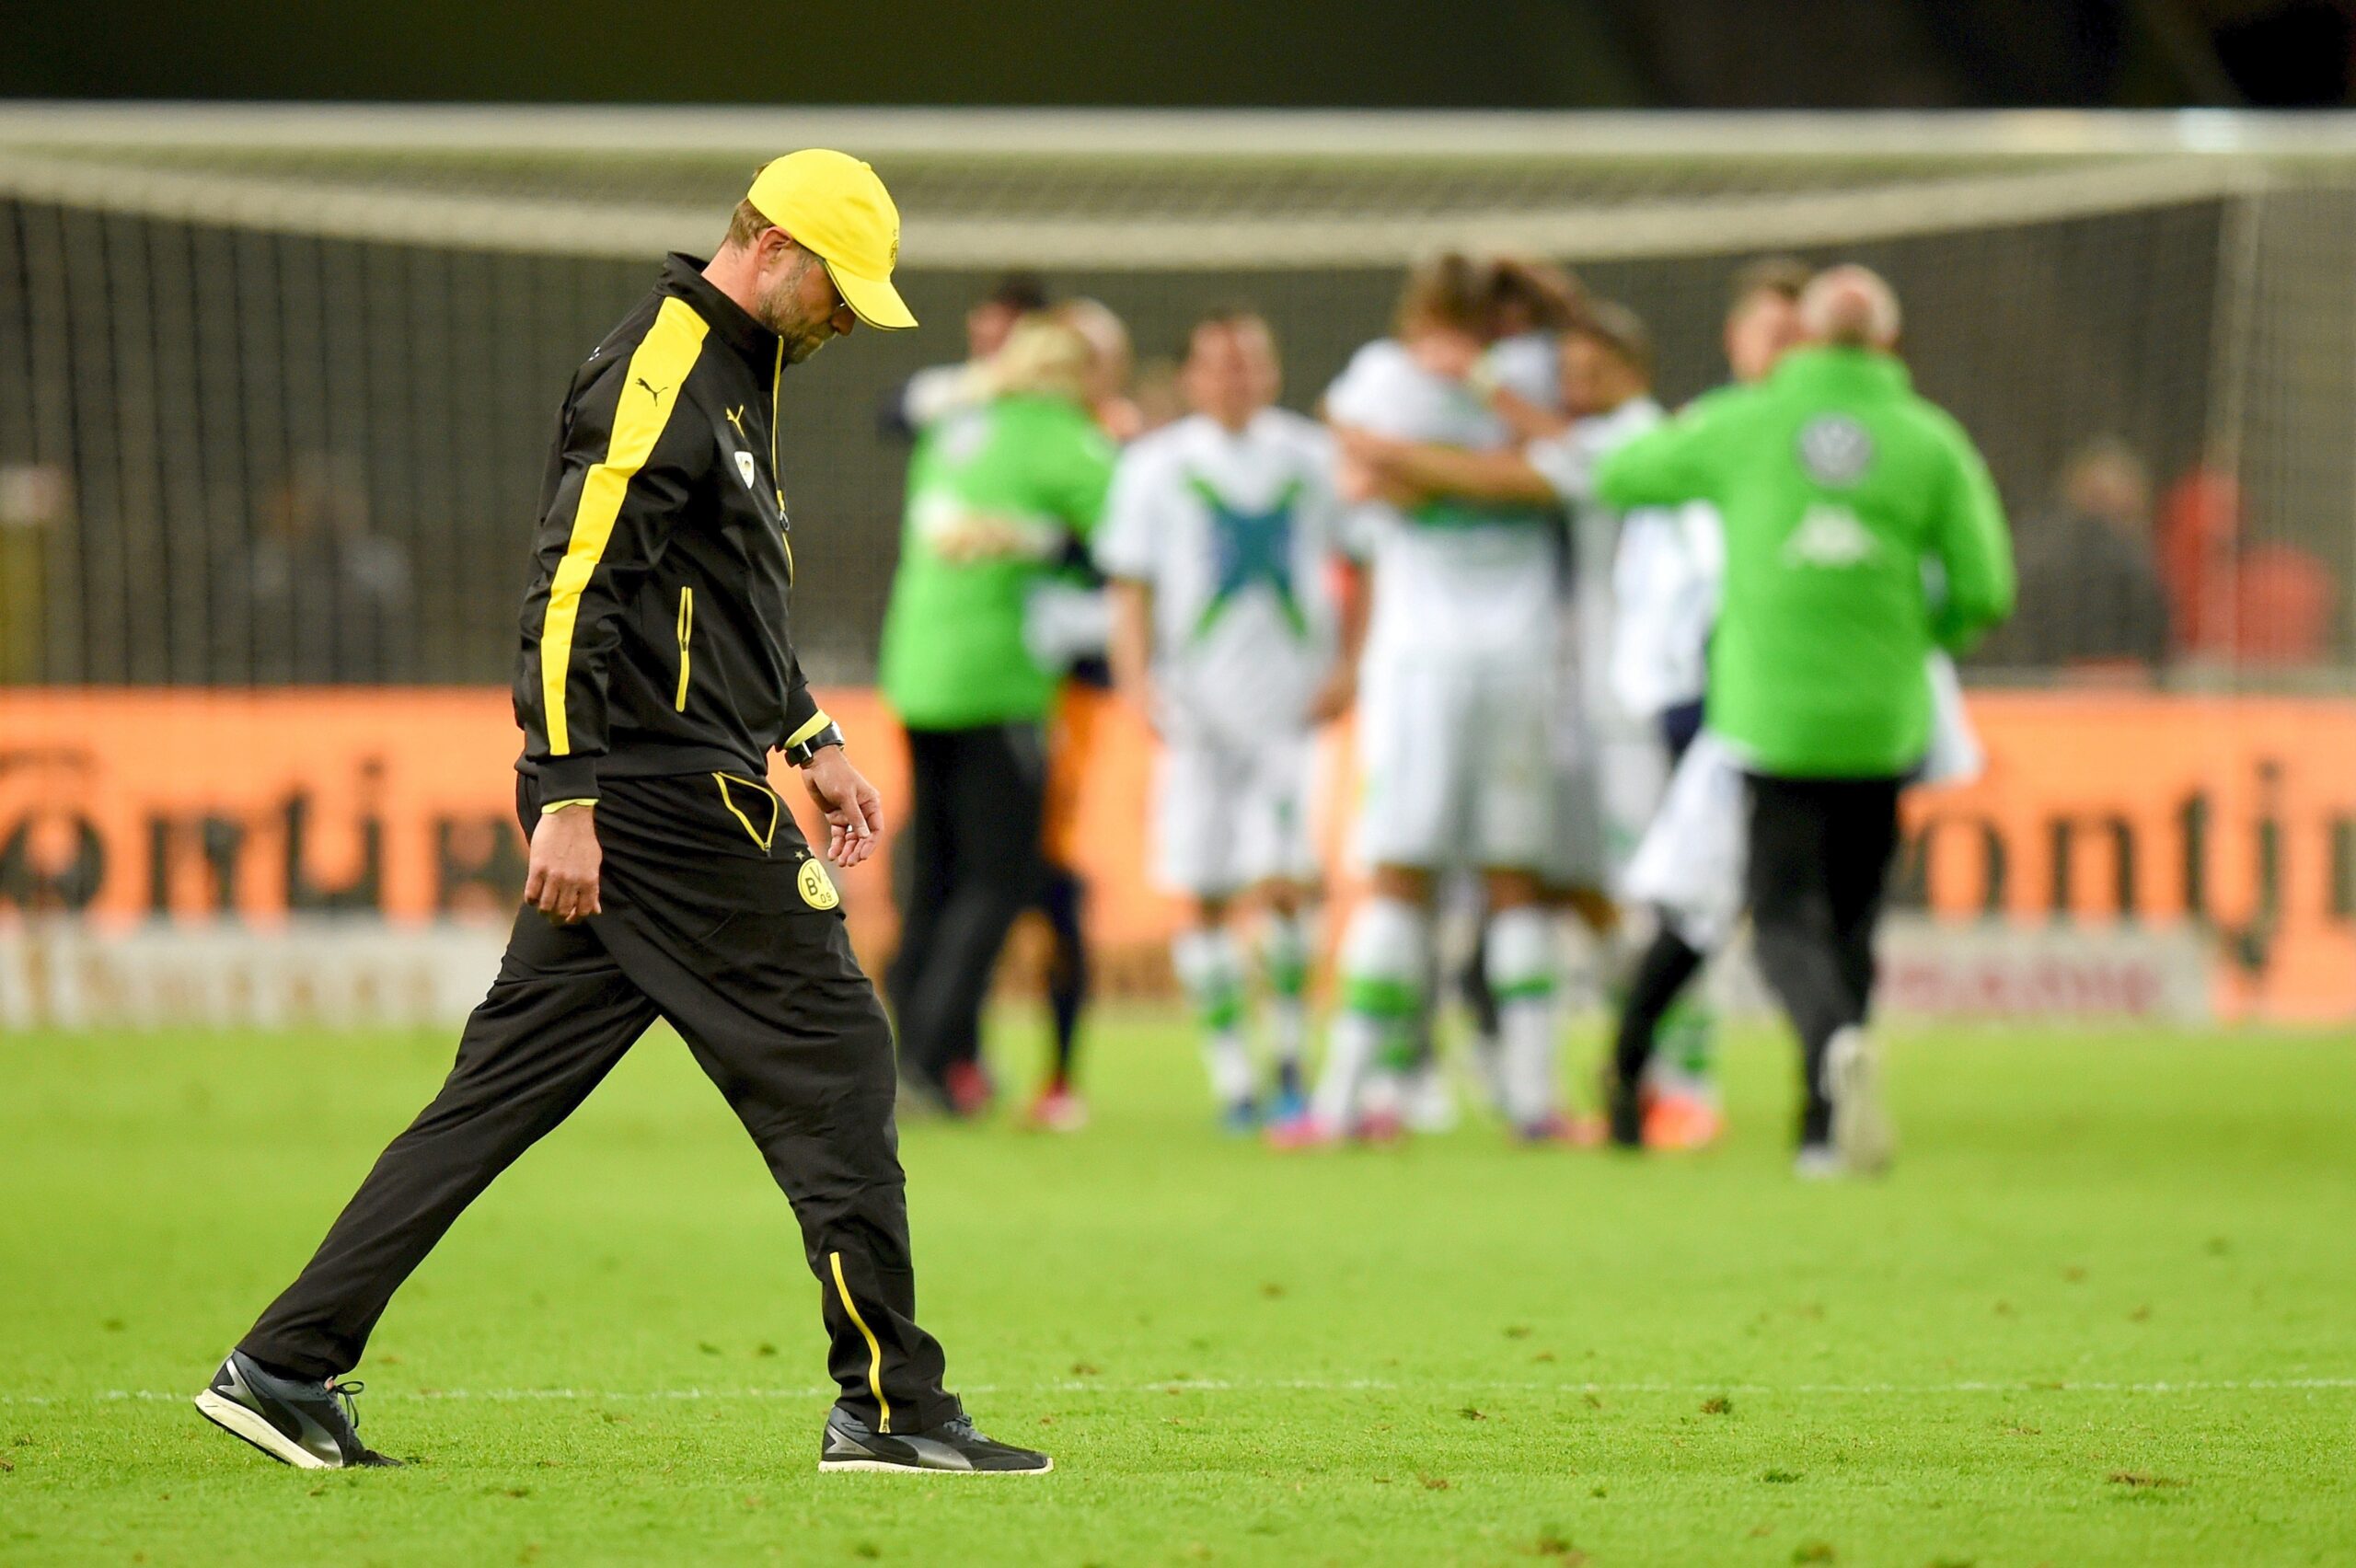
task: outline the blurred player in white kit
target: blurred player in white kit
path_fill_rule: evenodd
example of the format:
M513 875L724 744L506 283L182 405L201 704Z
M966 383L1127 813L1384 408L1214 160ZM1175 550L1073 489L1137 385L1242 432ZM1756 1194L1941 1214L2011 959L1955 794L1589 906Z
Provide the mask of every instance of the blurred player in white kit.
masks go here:
M1397 1131L1400 1065L1410 1050L1431 967L1434 879L1455 867L1479 870L1491 917L1485 965L1500 1009L1499 1098L1518 1137L1557 1142L1569 1135L1553 1084L1556 953L1542 887L1554 826L1549 750L1555 698L1552 653L1561 631L1556 571L1562 519L1553 504L1415 496L1345 457L1342 484L1372 571L1370 624L1360 672L1359 744L1364 792L1356 844L1372 876L1341 945L1342 1000L1310 1115L1273 1131L1288 1146ZM1363 347L1326 395L1326 419L1346 440L1420 442L1480 452L1509 447L1512 432L1461 379L1490 333L1496 269L1449 254L1411 274L1392 337ZM1523 388L1533 402L1551 396L1551 386Z
M1584 476L1597 457L1657 423L1665 415L1650 395L1652 348L1644 326L1624 306L1590 301L1550 345L1549 378L1560 390L1560 412L1517 389L1502 343L1471 369L1464 381L1514 436L1510 444L1486 450L1350 433L1347 447L1392 493L1478 504L1570 507L1572 526L1565 624L1558 643L1533 650L1532 667L1555 660L1550 749L1550 832L1542 877L1549 903L1572 911L1600 939L1614 933L1618 912L1606 890L1616 881L1658 799L1666 771L1648 730L1649 711L1623 702L1607 678L1617 633L1612 563L1623 520L1588 502ZM1630 521L1638 531L1675 521L1639 516Z
M1619 614L1611 656L1611 685L1629 711L1646 716L1673 770L1701 731L1710 634L1717 611L1723 546L1716 512L1703 502L1681 508L1632 513L1615 563L1614 594ZM1638 880L1633 858L1621 889L1631 904L1651 911L1655 932L1630 972L1605 1079L1606 1101L1615 1101L1614 1141L1659 1148L1695 1148L1715 1140L1725 1125L1713 1068L1715 1021L1705 1000L1692 992L1703 955L1684 940L1685 924ZM1758 383L1802 336L1797 303L1812 273L1807 263L1788 257L1766 257L1739 268L1732 282L1722 340L1733 386ZM1679 828L1656 817L1646 837L1653 873ZM1739 859L1729 875L1739 884Z
M1557 761L1564 791L1555 881L1573 890L1605 876L1627 902L1651 909L1657 901L1633 881L1634 849L1663 798L1662 780L1700 731L1709 634L1715 617L1722 554L1716 513L1704 503L1615 515L1590 503L1588 478L1596 461L1665 417L1649 394L1651 352L1640 322L1620 306L1590 306L1586 327L1565 337L1560 375L1570 422L1491 382L1484 386L1493 408L1526 442L1519 451L1477 454L1396 444L1362 453L1390 481L1419 490L1509 499L1553 492L1573 510L1576 542L1575 674ZM1710 1063L1712 1023L1704 1004L1683 994L1704 956L1684 942L1676 917L1655 909L1660 928L1633 969L1618 1039L1625 1061L1649 1065L1644 1084L1623 1094L1619 1135L1657 1147L1693 1147L1713 1140L1724 1127ZM1726 327L1725 347L1737 385L1761 379L1800 335L1796 302L1810 275L1804 262L1768 258L1738 272ZM1651 831L1653 868L1676 832ZM1654 1043L1672 1043L1665 1061Z
M1207 317L1194 326L1180 379L1194 414L1138 441L1122 455L1094 554L1114 594L1112 660L1117 686L1141 709L1163 740L1154 811L1157 879L1188 901L1184 926L1173 943L1174 967L1203 1029L1206 1061L1224 1124L1235 1132L1300 1117L1312 910L1320 878L1311 815L1316 726L1350 706L1355 634L1332 592L1339 508L1331 441L1316 422L1272 406L1280 384L1277 352L1264 318L1232 310ZM1265 1101L1247 1041L1251 969L1232 921L1245 905L1259 916L1259 962L1267 994L1274 1091Z

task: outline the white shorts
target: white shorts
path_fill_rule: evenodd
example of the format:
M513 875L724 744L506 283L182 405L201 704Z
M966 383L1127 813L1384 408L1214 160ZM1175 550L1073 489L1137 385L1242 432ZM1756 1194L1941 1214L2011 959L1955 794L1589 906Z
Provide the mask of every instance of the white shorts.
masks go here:
M1547 660L1494 653L1449 655L1410 651L1367 658L1358 712L1362 801L1356 833L1356 853L1364 863L1434 870L1455 867L1545 871L1550 862L1556 812L1555 776L1549 753L1555 684Z
M1313 736L1305 734L1256 742L1248 748L1210 741L1173 741L1164 746L1158 764L1156 788L1157 879L1170 891L1198 897L1225 897L1275 878L1314 883L1320 871L1311 815L1316 766Z
M1659 742L1641 733L1589 733L1576 754L1558 741L1555 766L1555 823L1547 873L1549 885L1559 888L1592 888L1618 895L1640 839L1659 807L1666 783L1665 755Z
M1727 744L1705 729L1692 744L1676 769L1664 801L1639 846L1625 882L1629 899L1660 907L1680 939L1700 952L1713 952L1729 940L1744 909L1748 845L1748 807L1744 771ZM1932 787L1969 782L1984 768L1984 754L1969 717L1951 661L1935 653L1929 663L1934 710L1931 745L1914 782Z
M1553 819L1544 875L1548 886L1555 888L1601 888L1608 875L1608 838L1597 759L1587 755L1575 759L1557 758L1553 777Z
M1628 899L1660 909L1671 928L1687 945L1705 954L1716 951L1730 938L1742 913L1748 840L1745 778L1734 754L1718 736L1703 730L1688 747L1672 776L1665 798L1639 844L1624 881Z

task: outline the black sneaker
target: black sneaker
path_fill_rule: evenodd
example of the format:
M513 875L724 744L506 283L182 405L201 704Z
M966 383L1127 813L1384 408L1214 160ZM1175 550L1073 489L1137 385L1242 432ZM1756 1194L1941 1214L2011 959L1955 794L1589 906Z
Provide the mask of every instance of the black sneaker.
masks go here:
M288 1378L271 1374L241 1352L233 1350L221 1365L207 1389L195 1397L194 1404L207 1419L282 1463L307 1469L398 1466L403 1462L367 1448L359 1438L352 1400L365 1386L354 1380L333 1384Z
M880 1433L838 1407L830 1412L824 1431L819 1470L832 1471L887 1471L1042 1475L1053 1470L1053 1460L1045 1454L996 1442L976 1431L970 1417L962 1414L922 1432L906 1435Z

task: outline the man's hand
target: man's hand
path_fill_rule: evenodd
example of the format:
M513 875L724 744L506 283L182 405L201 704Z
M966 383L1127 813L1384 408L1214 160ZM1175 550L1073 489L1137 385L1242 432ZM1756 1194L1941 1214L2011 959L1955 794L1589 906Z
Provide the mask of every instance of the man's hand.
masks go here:
M525 902L561 927L602 912L599 888L602 854L594 825L595 805L579 805L540 815L531 836L527 877L524 893Z
M1398 470L1412 444L1355 427L1332 427L1340 455L1336 481L1345 502L1384 502L1402 506L1412 506L1427 498Z
M884 825L878 791L849 762L841 746L830 745L819 749L802 770L808 793L822 812L829 827L826 859L848 870L871 857L879 846Z
M1397 454L1406 444L1403 441L1353 426L1334 426L1332 431L1337 445L1345 457L1378 473L1393 462Z
M1117 577L1109 582L1111 624L1105 650L1117 693L1158 732L1159 711L1152 673L1153 586L1147 581Z
M1131 682L1115 682L1115 694L1142 719L1149 732L1159 737L1161 732L1159 724L1160 706L1158 694L1150 677L1142 677Z
M1357 505L1391 499L1392 485L1382 470L1382 458L1393 443L1357 427L1336 425L1330 427L1336 444L1335 487L1340 497L1346 504Z

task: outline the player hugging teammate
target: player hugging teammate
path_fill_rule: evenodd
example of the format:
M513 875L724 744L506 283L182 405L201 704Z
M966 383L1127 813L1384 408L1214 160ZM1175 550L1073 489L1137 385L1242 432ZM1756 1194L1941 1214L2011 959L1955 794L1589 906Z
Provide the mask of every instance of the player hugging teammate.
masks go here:
M1361 349L1326 395L1326 415L1345 443L1340 484L1354 508L1350 524L1372 572L1370 619L1362 666L1358 736L1363 790L1357 847L1371 876L1342 941L1340 1005L1315 1101L1308 1115L1279 1132L1288 1144L1393 1134L1400 1126L1402 1070L1410 1065L1433 963L1433 894L1438 878L1458 867L1478 871L1489 918L1484 975L1499 1004L1497 1098L1518 1137L1543 1143L1569 1136L1554 1085L1556 954L1543 888L1553 836L1553 741L1557 709L1556 651L1562 635L1561 513L1551 499L1469 497L1405 484L1369 460L1371 453L1410 444L1478 454L1512 448L1513 432L1466 380L1495 330L1498 269L1449 254L1411 274L1392 336ZM1553 402L1552 358L1542 352L1487 362L1534 404Z
M1651 348L1643 326L1624 306L1587 300L1567 278L1528 262L1490 262L1473 290L1490 301L1486 346L1461 323L1414 325L1408 353L1470 425L1384 416L1361 386L1328 404L1349 463L1367 490L1415 527L1518 529L1484 547L1516 548L1537 590L1502 627L1488 624L1489 601L1475 584L1444 603L1485 656L1466 659L1474 686L1454 694L1468 744L1486 744L1500 726L1509 747L1540 746L1536 766L1510 748L1488 767L1472 759L1450 809L1531 823L1525 838L1478 861L1487 917L1472 975L1484 1075L1517 1137L1530 1143L1593 1141L1595 1130L1564 1113L1554 1089L1555 912L1572 913L1600 943L1609 968L1619 916L1609 891L1657 794L1661 766L1639 712L1620 702L1604 678L1614 635L1612 557L1623 521L1588 502L1582 476L1596 457L1664 417L1650 397ZM1337 1075L1315 1136L1388 1133L1380 1070L1369 1077L1372 1102L1354 1124ZM1397 759L1368 749L1369 803L1385 797ZM1431 540L1459 566L1484 545L1476 534ZM1425 875L1449 869L1449 847L1425 845ZM1336 1068L1347 1075L1350 1023L1345 1014ZM1502 632L1525 640L1511 650L1484 640ZM1406 1099L1408 1123L1419 1123L1420 1090ZM1395 871L1377 870L1378 894L1396 883ZM1396 911L1370 916L1377 934Z
M1755 905L1762 964L1807 1046L1804 1170L1874 1170L1888 1155L1884 1136L1842 1136L1877 1118L1865 1018L1875 925L1903 784L1965 778L1979 766L1949 658L2006 605L2002 522L1968 440L1907 390L1885 286L1850 268L1815 290L1804 264L1771 259L1738 273L1725 338L1734 381L1672 420L1652 396L1653 346L1640 319L1540 264L1445 255L1410 274L1391 336L1360 348L1323 398L1331 444L1309 422L1274 409L1275 362L1265 322L1244 314L1207 317L1192 337L1184 378L1196 415L1126 455L1097 556L1118 587L1116 664L1167 744L1157 815L1161 877L1190 900L1175 968L1203 1023L1213 1086L1230 1126L1251 1126L1265 1107L1243 1032L1249 966L1229 921L1241 902L1259 910L1276 1056L1271 1140L1286 1148L1395 1136L1453 1115L1429 1043L1439 951L1434 905L1451 877L1477 887L1476 1066L1513 1137L1529 1146L1597 1142L1606 1129L1572 1113L1558 1088L1562 916L1585 927L1624 1006L1602 1087L1610 1136L1625 1147L1698 1147L1719 1134L1706 1014L1684 992ZM1317 878L1306 813L1311 728L1348 705L1359 599L1371 600L1357 666L1359 803L1354 847L1367 879L1339 941L1337 1005L1314 1097L1299 1099L1309 908ZM1338 545L1372 580L1337 618L1324 566ZM1803 415L1850 444L1829 456L1776 433ZM1773 652L1762 669L1725 656L1727 638ZM1622 907L1649 928L1640 957L1625 953ZM1875 628L1867 661L1842 616Z

